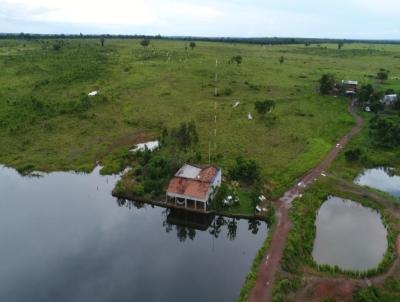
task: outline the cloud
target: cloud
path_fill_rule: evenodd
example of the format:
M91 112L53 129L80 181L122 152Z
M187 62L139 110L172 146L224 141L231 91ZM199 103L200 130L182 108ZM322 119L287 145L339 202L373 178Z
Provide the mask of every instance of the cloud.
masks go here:
M27 19L38 22L51 22L66 23L124 25L145 25L156 24L162 22L164 16L177 16L192 19L204 20L222 15L222 13L212 7L175 1L157 1L151 0L147 1L139 0L114 0L110 1L98 0L60 0L56 1L52 0L15 0L11 1L7 0L0 0L0 7L9 6L9 13L13 12L14 18Z
M205 36L276 36L354 38L397 38L396 34L400 29L396 14L400 9L400 0L338 0L334 2L322 2L318 0L284 0L276 1L254 0L250 1L240 0L169 0L27 0L0 0L0 31L13 32L62 33L104 33L182 35Z
M398 16L400 9L400 1L398 0L350 0L350 2L353 2L358 8L362 10L367 11L373 16L377 17L378 16Z

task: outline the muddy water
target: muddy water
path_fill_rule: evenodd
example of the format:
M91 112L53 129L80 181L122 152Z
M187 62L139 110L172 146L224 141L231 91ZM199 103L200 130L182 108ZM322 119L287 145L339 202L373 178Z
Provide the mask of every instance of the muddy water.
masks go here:
M380 215L377 211L364 207L358 203L352 201L334 197L330 197L321 207L317 216L316 223L317 230L312 254L315 261L319 264L328 264L333 266L338 265L341 269L350 270L366 270L377 267L384 255L387 249L387 231L382 222Z
M267 234L267 226L262 223L212 217L207 221L195 220L189 227L175 225L178 216L159 208L154 208L112 198L111 191L119 177L113 176L100 176L97 168L92 174L53 173L40 177L22 177L14 170L0 166L0 301L41 301L234 301L256 254Z
M366 170L362 173L355 179L355 183L377 189L385 192L396 197L400 198L400 176L394 174L393 169L387 168L375 168Z

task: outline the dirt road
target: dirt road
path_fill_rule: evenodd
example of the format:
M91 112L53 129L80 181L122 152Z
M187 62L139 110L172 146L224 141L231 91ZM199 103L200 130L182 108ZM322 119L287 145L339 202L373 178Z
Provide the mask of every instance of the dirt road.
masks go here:
M256 283L250 295L249 301L254 302L260 302L271 301L273 284L275 279L276 272L278 271L279 265L291 225L288 215L288 211L294 199L300 195L304 190L308 186L319 177L323 177L324 172L338 155L344 146L349 142L352 137L360 131L363 126L363 119L356 114L353 103L348 106L349 113L356 119L356 124L330 151L321 163L306 174L303 177L299 182L288 190L278 201L276 215L277 226L272 236L272 242L261 264Z

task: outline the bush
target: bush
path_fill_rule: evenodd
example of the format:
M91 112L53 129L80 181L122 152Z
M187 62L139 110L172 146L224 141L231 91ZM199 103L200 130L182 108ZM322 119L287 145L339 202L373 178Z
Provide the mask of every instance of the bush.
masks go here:
M230 96L233 92L233 91L232 89L228 87L229 88L225 88L222 92L222 94L226 96Z
M398 119L383 118L378 116L371 119L370 128L372 136L374 140L375 145L381 147L391 149L389 148L394 148L400 145L400 120Z
M192 146L197 144L199 140L197 129L196 125L194 121L192 121L188 123L182 122L178 128L172 129L171 133L171 137L174 141L173 143L179 144L178 145L186 151L186 150Z
M354 302L385 302L400 301L400 280L390 277L385 282L382 287L378 287L374 286L360 289L354 292L353 297Z
M237 63L235 64L239 65L241 64L243 59L242 56L238 55L236 56L231 57L230 61L228 62L231 63Z
M150 40L146 38L140 41L140 45L144 47L145 48L149 46L150 42Z
M324 74L319 81L320 85L320 93L323 95L327 95L331 93L335 85L335 77L331 74Z
M358 147L357 149L349 150L345 152L345 156L347 161L358 161L360 158L362 152L361 151Z
M383 81L387 80L388 79L388 75L389 71L384 69L380 69L380 70L377 74L377 79Z
M137 183L133 185L132 191L134 195L139 197L144 195L144 186L141 184Z
M274 108L275 108L275 102L271 100L265 100L263 101L257 101L255 104L255 109L259 114L263 116L267 113Z
M234 166L229 170L229 175L232 180L241 181L245 183L249 183L253 184L254 183L258 180L260 179L260 170L255 161L253 160L246 160L242 157L241 156L236 158L236 162Z

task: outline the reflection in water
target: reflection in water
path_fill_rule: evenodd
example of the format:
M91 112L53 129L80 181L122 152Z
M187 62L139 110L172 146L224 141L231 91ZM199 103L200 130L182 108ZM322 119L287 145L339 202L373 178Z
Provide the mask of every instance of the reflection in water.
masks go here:
M164 218L163 223L166 232L171 232L175 228L178 237L181 242L185 241L188 238L193 240L196 234L196 230L204 231L209 230L209 234L217 239L224 226L227 230L227 238L230 240L235 240L238 226L238 221L241 219L225 217L221 215L203 214L176 209L164 209L162 213ZM129 209L140 209L146 206L154 207L154 206L134 201L122 199L117 199L117 204L121 207L126 207ZM261 221L254 219L249 220L244 220L248 222L248 230L255 235L257 234L262 223Z
M17 301L43 302L52 301L123 301L234 301L256 254L267 234L267 226L263 223L257 223L217 216L206 222L190 218L183 223L174 220L175 214L167 210L124 200L117 200L110 195L118 176L100 176L98 167L91 174L61 173L46 174L41 177L22 177L14 170L0 166L0 285L0 301L12 302Z
M400 198L400 176L395 175L395 170L391 168L377 168L371 169L366 170L355 179L355 183L361 185L366 186L380 190L392 195Z
M316 237L314 242L313 257L318 264L328 264L333 266L338 265L341 269L358 270L367 270L378 266L384 255L387 249L387 231L382 222L380 215L377 211L364 207L358 203L352 201L334 197L330 197L320 208L316 221Z

